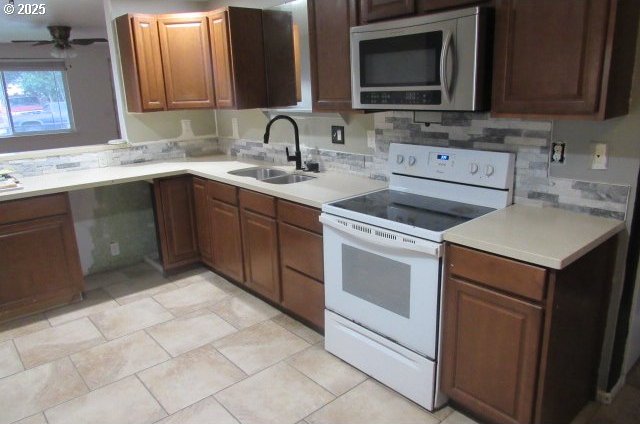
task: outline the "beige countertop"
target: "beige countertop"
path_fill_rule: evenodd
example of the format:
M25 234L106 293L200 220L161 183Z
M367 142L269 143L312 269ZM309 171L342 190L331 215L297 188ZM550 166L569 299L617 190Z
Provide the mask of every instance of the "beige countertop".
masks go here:
M516 204L494 212L455 227L445 232L444 239L454 243L550 268L562 269L610 237L623 229L625 225L623 221L580 214L555 208L543 208Z
M250 177L231 176L228 171L260 165L249 161L239 162L227 156L221 155L198 158L180 159L121 166L117 166L75 171L69 171L39 176L20 178L24 188L17 190L0 192L0 201L4 201L60 192L76 190L182 174L186 173L229 184L319 208L324 203L381 189L387 186L386 182L335 172L310 173L315 179L298 183L281 185L265 183ZM272 166L293 173L294 166Z

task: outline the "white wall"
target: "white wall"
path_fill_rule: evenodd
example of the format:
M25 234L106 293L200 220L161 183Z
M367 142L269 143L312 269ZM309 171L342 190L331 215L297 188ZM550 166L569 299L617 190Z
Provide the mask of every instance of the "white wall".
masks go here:
M68 61L67 78L76 131L63 134L37 135L4 138L0 138L0 153L54 148L92 144L101 144L119 137L117 124L110 69L109 49L106 43L97 43L92 45L75 47L78 53L77 57ZM50 46L37 47L25 44L0 43L0 58L26 58L53 59L50 55Z

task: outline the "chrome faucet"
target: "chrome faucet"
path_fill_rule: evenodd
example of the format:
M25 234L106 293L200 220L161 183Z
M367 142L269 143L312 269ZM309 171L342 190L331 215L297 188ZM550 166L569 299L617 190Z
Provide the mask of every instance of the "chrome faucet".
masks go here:
M288 146L286 149L287 161L295 161L296 166L295 167L296 170L303 170L302 163L300 147L299 142L299 130L297 124L291 117L284 115L278 115L271 119L268 123L265 130L264 137L264 143L268 145L270 134L270 130L271 126L275 121L283 119L289 121L292 125L294 129L295 149L295 155L289 155Z

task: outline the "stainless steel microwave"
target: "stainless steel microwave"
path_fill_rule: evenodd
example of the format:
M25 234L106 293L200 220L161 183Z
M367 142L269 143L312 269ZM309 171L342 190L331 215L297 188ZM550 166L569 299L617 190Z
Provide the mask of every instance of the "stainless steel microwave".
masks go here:
M355 109L438 110L475 111L487 108L485 94L488 89L485 79L485 42L489 9L475 7L447 12L353 27L350 34L352 85L352 104Z

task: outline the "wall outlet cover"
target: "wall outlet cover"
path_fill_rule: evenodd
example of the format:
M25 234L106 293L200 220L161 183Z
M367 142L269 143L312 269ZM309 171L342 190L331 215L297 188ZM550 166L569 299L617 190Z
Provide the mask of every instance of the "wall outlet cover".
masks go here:
M345 144L344 130L344 126L331 126L331 135L332 143L335 144Z
M120 250L119 243L117 242L113 242L111 243L110 244L110 252L112 256L116 256L120 255Z
M231 119L232 129L232 138L235 139L239 139L239 132L238 119L234 117L234 118Z
M593 156L591 169L598 170L606 170L608 166L607 144L603 143L595 144Z
M565 162L566 147L566 143L562 142L553 142L552 145L550 161L552 163L556 163L561 164Z
M367 132L367 146L372 149L375 149L376 145L375 144L375 140L376 136L375 131L369 130Z

